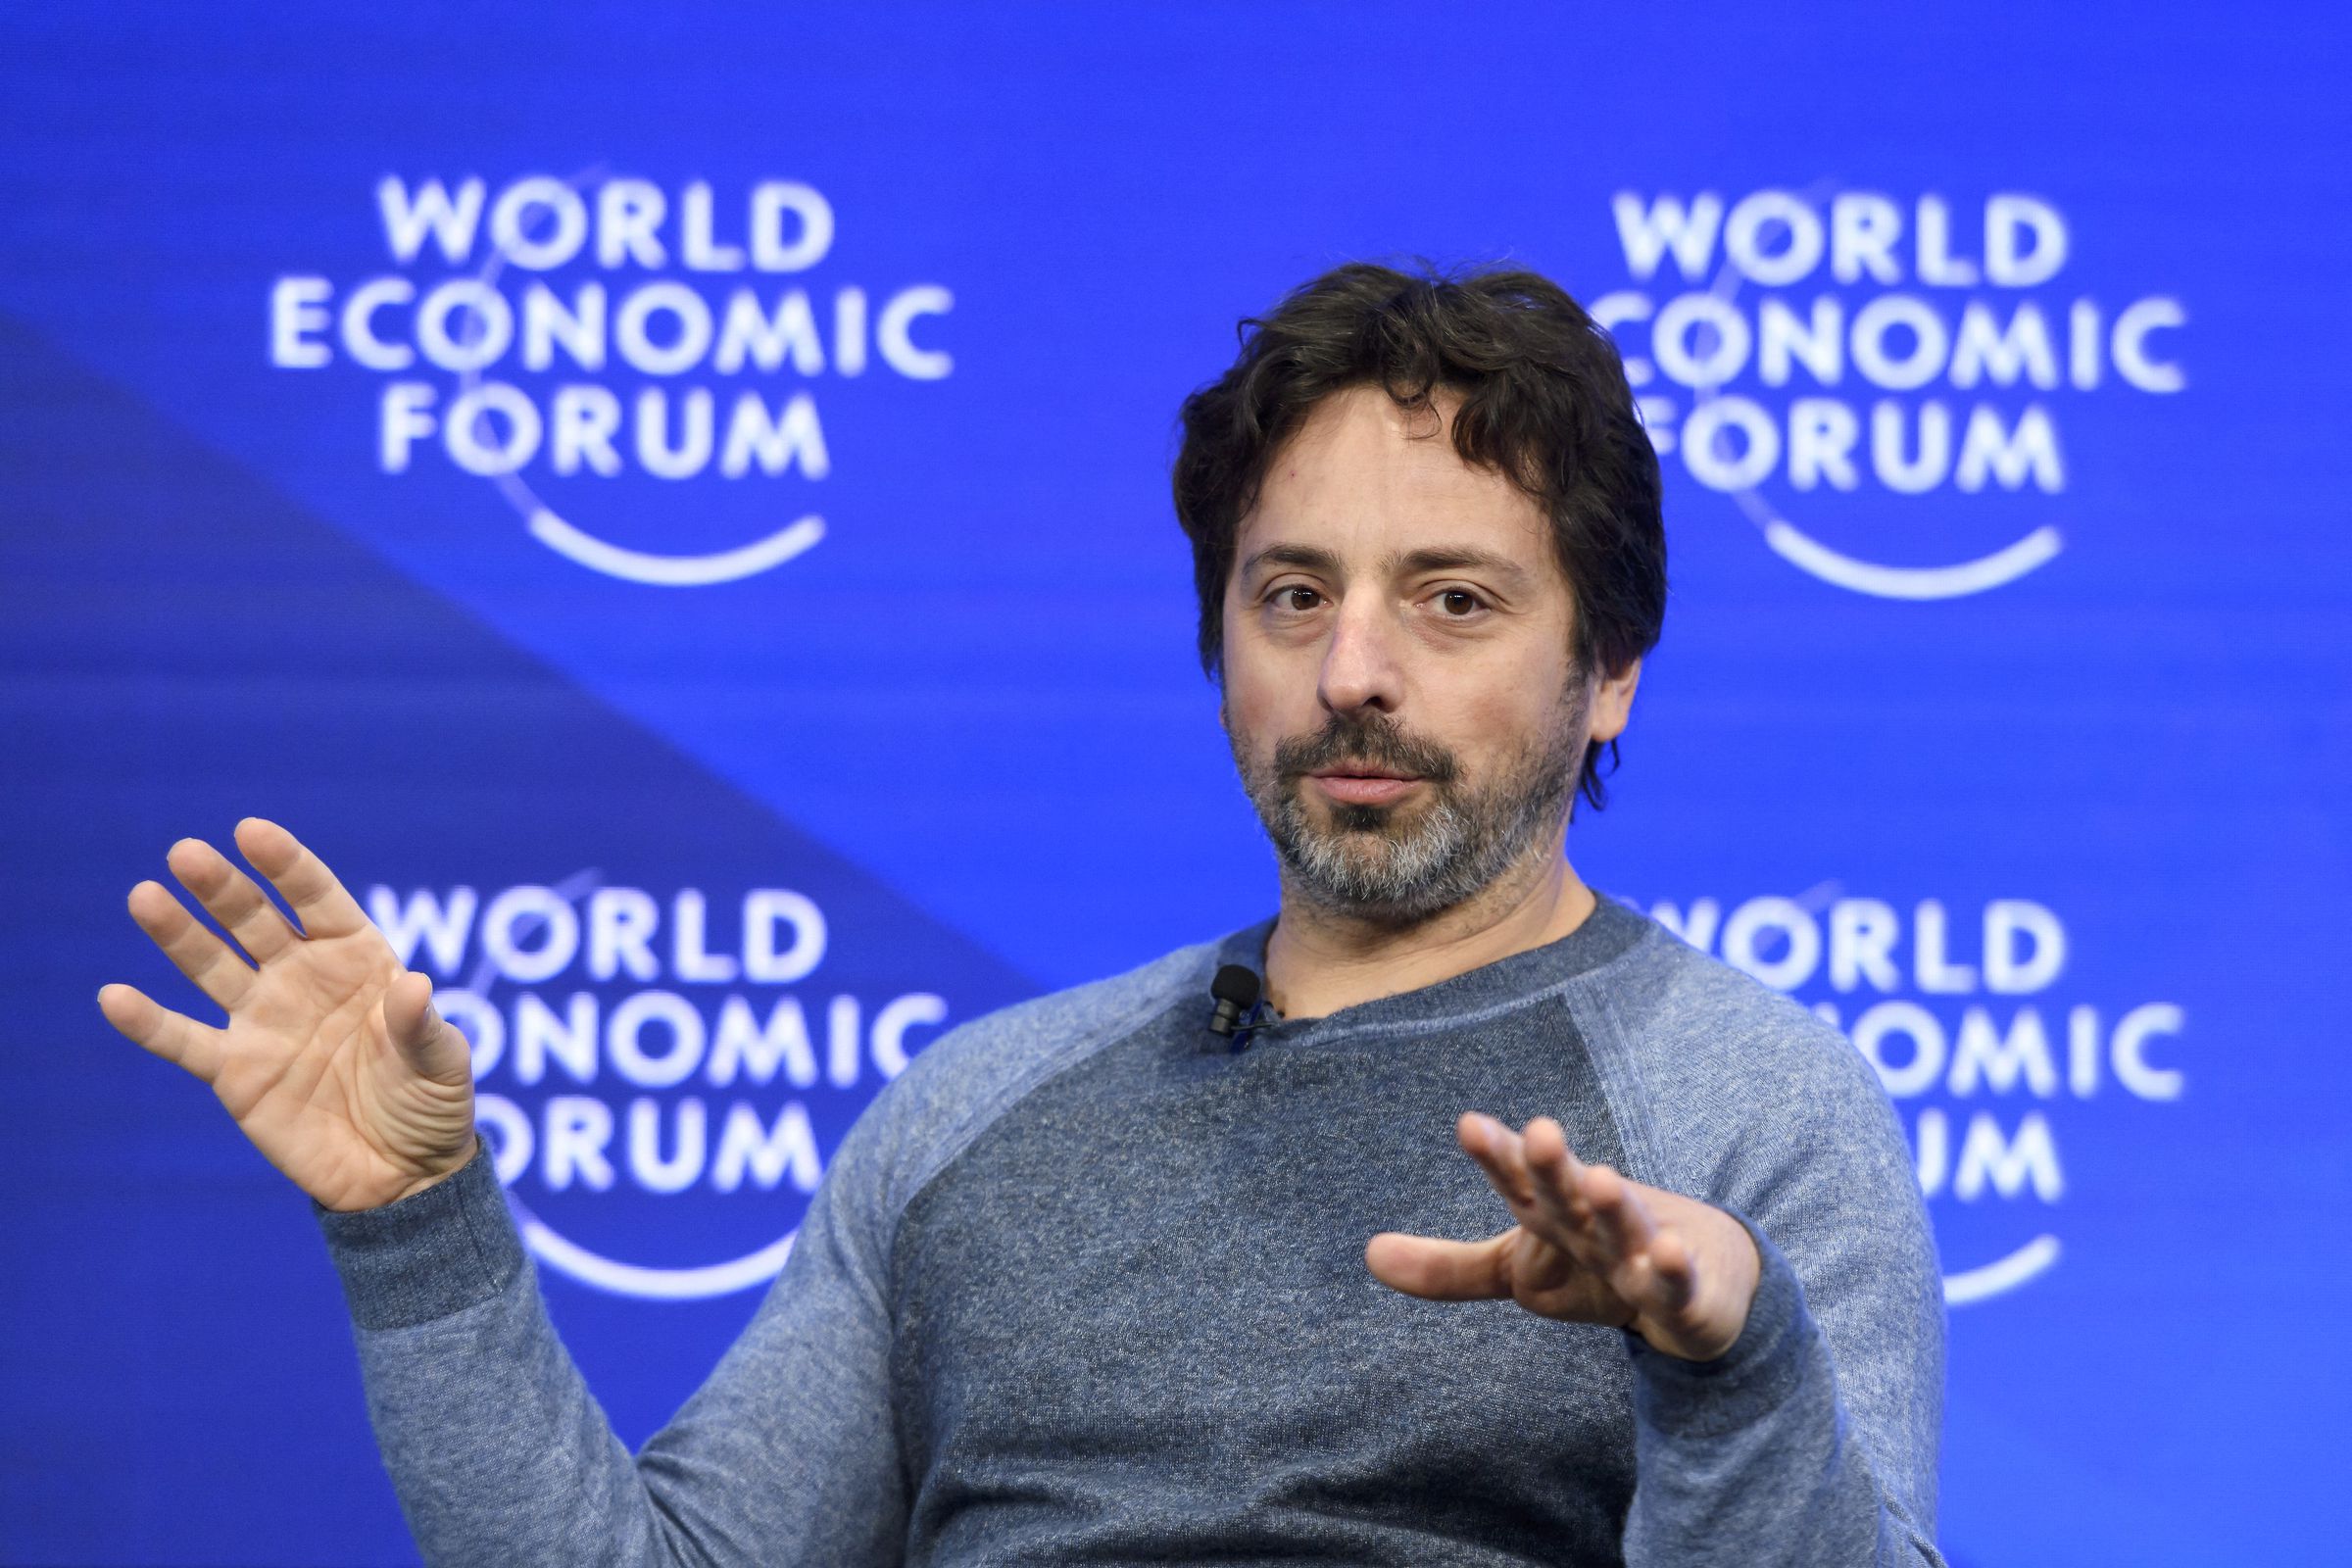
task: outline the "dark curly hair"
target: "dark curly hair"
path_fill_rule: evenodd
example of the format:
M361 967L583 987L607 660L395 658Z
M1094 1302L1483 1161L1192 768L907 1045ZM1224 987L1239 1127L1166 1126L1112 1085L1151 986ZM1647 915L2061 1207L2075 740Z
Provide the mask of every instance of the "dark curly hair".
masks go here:
M1464 462L1502 473L1543 506L1575 605L1574 667L1615 673L1649 651L1658 640L1667 590L1658 464L1612 341L1564 290L1533 271L1485 268L1447 276L1423 265L1415 274L1358 262L1341 266L1289 292L1268 314L1239 323L1240 356L1223 376L1185 399L1172 482L1177 516L1192 544L1200 607L1199 651L1205 672L1219 673L1224 595L1241 521L1252 507L1273 456L1322 399L1350 386L1376 383L1408 412L1429 409L1437 387L1459 395L1452 443ZM1579 788L1597 809L1604 802L1596 746L1586 753Z

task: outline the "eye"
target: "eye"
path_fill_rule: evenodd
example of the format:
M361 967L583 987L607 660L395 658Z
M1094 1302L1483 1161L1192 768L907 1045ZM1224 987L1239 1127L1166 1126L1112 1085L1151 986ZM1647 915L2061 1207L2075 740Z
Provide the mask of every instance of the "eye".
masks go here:
M1444 613L1450 618L1466 618L1486 608L1484 601L1472 591L1457 588L1442 591L1437 598Z
M1303 584L1292 584L1277 588L1268 598L1276 608L1296 612L1305 612L1317 607L1323 601L1319 591Z

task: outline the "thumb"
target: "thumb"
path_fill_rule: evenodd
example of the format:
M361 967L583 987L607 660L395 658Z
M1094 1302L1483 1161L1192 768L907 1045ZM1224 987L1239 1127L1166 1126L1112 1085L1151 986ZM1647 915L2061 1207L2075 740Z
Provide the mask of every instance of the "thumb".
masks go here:
M417 971L406 971L388 986L382 1002L386 1030L396 1050L415 1071L423 1076L447 1083L470 1082L470 1049L462 1032L442 1018L432 1004L431 978Z
M1516 1229L1482 1242L1468 1243L1387 1231L1370 1238L1365 1250L1366 1267L1379 1282L1400 1293L1436 1300L1498 1299L1511 1294L1505 1257Z

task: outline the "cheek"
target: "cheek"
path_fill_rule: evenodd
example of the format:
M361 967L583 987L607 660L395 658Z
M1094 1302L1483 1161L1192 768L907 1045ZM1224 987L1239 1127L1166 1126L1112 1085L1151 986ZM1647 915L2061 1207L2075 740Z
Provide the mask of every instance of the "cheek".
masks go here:
M1233 678L1229 672L1220 709L1220 717L1235 754L1255 763L1261 763L1270 757L1283 732L1279 719L1267 711L1264 706L1245 684Z
M1519 764L1527 754L1550 749L1567 717L1562 708L1565 669L1530 662L1524 668L1515 667L1505 676L1464 683L1445 692L1431 694L1435 700L1424 709L1424 734L1456 753L1467 770L1482 777Z
M1228 636L1225 645L1222 711L1228 728L1237 738L1261 739L1269 750L1274 740L1304 727L1310 728L1317 702L1311 664L1302 672L1296 662L1284 659L1252 638Z

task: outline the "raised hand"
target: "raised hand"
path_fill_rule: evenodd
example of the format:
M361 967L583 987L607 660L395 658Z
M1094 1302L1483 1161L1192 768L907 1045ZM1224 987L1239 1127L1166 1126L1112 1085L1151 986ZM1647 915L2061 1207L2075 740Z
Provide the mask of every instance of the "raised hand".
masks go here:
M1483 1242L1467 1243L1391 1232L1375 1235L1366 1247L1366 1264L1377 1279L1399 1292L1440 1300L1508 1298L1544 1317L1631 1328L1657 1350L1690 1360L1713 1360L1738 1340L1755 1293L1761 1267L1754 1242L1738 1219L1706 1203L1632 1181L1605 1165L1584 1165L1568 1148L1562 1128L1549 1117L1535 1117L1521 1135L1490 1116L1468 1111L1457 1122L1457 1139L1504 1200L1517 1224Z
M129 914L184 974L229 1015L220 1028L164 1007L130 985L102 986L97 1001L109 1023L140 1046L208 1083L252 1143L295 1183L330 1209L351 1210L390 1203L458 1170L476 1150L469 1050L462 1034L432 1010L430 978L407 969L334 874L283 827L249 816L234 829L237 848L284 898L302 923L299 932L246 874L204 840L182 838L166 856L173 875L235 939L233 947L208 929L159 881L141 881L128 894Z

